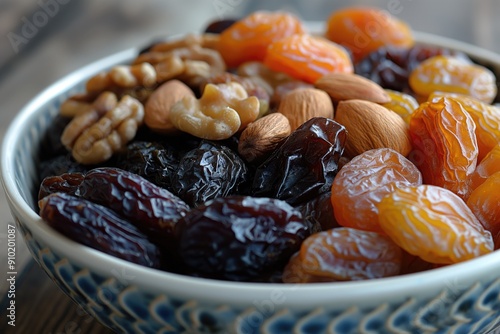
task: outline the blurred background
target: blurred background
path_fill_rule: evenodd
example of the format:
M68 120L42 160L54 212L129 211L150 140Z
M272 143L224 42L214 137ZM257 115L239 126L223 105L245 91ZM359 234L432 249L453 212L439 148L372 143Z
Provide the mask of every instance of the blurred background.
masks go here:
M500 30L500 1L494 0L347 0L270 1L264 0L150 0L0 0L0 134L4 133L5 128L19 109L37 93L56 80L83 65L115 52L132 47L140 47L155 39L172 34L203 30L210 21L225 17L239 17L258 9L276 10L281 9L289 10L305 20L325 20L333 10L350 5L369 5L384 9L409 23L414 30L429 32L469 42L500 53L500 45L497 41Z

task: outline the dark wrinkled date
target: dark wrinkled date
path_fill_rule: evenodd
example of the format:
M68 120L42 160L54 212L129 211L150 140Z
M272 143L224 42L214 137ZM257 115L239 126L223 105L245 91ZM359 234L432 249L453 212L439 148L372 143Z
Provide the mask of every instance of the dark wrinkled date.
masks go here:
M173 227L177 221L185 215L189 208L182 200L165 189L157 186L138 175L115 168L102 167L91 170L85 176L76 193L80 197L105 206L124 216L149 234L155 237L162 237L171 240L173 233Z
M160 257L158 248L148 240L146 236L133 225L106 207L63 193L56 193L45 197L39 201L40 216L52 227L69 238L82 244L106 253L131 262L150 267L156 268L160 267Z
M281 200L266 198L236 197L218 198L192 210L176 224L176 233L179 243L178 250L182 263L186 266L189 273L199 276L238 281L253 280L259 280L285 265L291 255L298 250L302 241L311 233L303 221L300 212Z
M347 133L343 126L331 119L318 117L307 121L291 134L279 148L274 151L268 159L257 168L252 187L253 196L278 198L294 205L308 201L329 190L338 169L338 162L343 152Z

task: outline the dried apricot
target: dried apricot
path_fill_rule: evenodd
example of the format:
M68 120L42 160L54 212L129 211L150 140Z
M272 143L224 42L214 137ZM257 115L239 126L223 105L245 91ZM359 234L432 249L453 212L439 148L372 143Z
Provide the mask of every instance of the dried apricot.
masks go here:
M244 62L254 60L263 61L268 45L275 41L288 36L305 32L302 22L292 14L283 12L277 12L257 11L238 21L233 24L221 33L218 48L228 67L236 67Z
M310 274L305 270L302 262L299 255L299 252L296 252L290 259L285 267L283 271L282 278L283 283L303 283L326 282L331 282L336 280L332 278L318 276Z
M431 185L422 185L399 188L384 198L378 205L379 215L379 223L382 228L392 239L398 245L409 253L420 257L426 261L438 264L450 264L465 261L489 253L493 250L493 240L490 232L485 229L462 199L447 189Z
M409 26L404 22L391 15L385 11L373 8L365 7L351 7L336 11L328 18L326 36L331 40L346 47L352 52L355 62L360 60L371 52L383 46L393 46L406 48L411 47L414 43L413 35Z
M273 70L283 72L297 79L312 83L327 73L337 72L348 73L353 73L354 69L350 56L342 46L321 37L307 34L297 34L279 40L270 44L263 63Z
M348 228L337 228L317 233L310 236L302 243L299 254L299 259L301 263L301 270L310 275L328 278L334 280L358 280L379 278L393 276L400 273L402 256L402 249L386 236L378 233Z
M481 161L485 156L490 151L500 142L500 108L483 102L470 96L455 93L435 92L429 96L429 101L434 101L446 96L451 97L460 103L469 114L470 114L476 125L476 129L475 131L479 150L478 161Z
M391 99L391 101L387 103L383 104L383 106L393 111L403 118L403 119L408 125L412 115L414 111L418 108L419 104L416 99L412 96L408 94L401 92L387 89L385 90Z
M470 185L471 191L475 189L483 183L488 177L497 172L500 172L500 142L485 156L477 166L475 170L472 174L470 178Z
M495 242L495 248L499 248L500 244L500 192L497 190L500 189L500 172L497 172L490 176L478 187L472 192L466 203L471 210L487 231L488 230L492 235Z
M477 164L478 148L475 133L475 124L469 113L465 111L461 104L452 98L444 97L437 101L422 103L412 116L409 127L413 148L409 157L422 173L424 183L443 187L452 191L461 197L465 199L470 190L468 179L475 169Z
M383 232L378 223L378 210L377 206L381 199L394 190L400 187L412 185L418 185L422 183L422 177L418 169L404 156L389 148L382 148L367 151L355 157L343 166L336 176L333 182L331 199L335 218L339 225L377 232Z
M412 90L417 94L426 97L436 91L450 92L464 94L475 98L487 103L491 103L497 94L496 77L490 70L483 66L475 64L462 58L444 55L439 55L429 58L421 63L410 73L409 80L409 84Z

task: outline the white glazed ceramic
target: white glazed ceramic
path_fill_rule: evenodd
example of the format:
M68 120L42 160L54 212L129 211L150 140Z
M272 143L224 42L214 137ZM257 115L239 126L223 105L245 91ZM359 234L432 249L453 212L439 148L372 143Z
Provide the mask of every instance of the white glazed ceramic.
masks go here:
M416 274L369 281L298 285L225 282L183 276L146 268L112 257L69 240L47 226L34 211L35 172L37 144L60 105L69 95L82 91L84 83L90 76L113 65L127 62L134 58L137 50L127 50L87 66L47 88L22 110L11 125L4 139L1 166L1 176L12 214L34 258L63 291L106 326L118 332L131 333L271 333L275 334L294 333L409 333L488 333L500 323L500 251L467 262ZM426 34L416 33L417 41L463 51L493 68L500 78L500 55L466 44Z

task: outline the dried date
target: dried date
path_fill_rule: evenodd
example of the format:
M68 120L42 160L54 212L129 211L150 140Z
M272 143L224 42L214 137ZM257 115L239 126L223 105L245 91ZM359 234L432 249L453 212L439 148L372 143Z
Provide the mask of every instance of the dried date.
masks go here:
M160 267L160 258L158 248L148 240L146 236L133 225L109 209L86 200L62 193L56 193L48 196L39 201L40 215L49 225L67 237L82 244L133 263L155 268Z
M174 224L190 209L183 201L165 189L157 186L138 175L115 168L104 167L91 170L85 176L76 194L81 197L109 208L125 217L150 236L167 243L172 241Z
M279 148L274 151L268 159L257 168L252 185L252 195L260 197L271 197L284 200L293 205L297 205L306 202L323 193L329 191L334 177L338 170L338 163L343 151L347 133L344 127L338 123L328 118L317 117L306 122L290 135Z
M75 195L79 187L85 176L81 173L65 173L61 175L53 176L44 178L40 186L38 197L39 200L51 194L59 192L65 193L71 195Z
M226 280L245 281L261 280L285 265L291 255L298 250L302 242L311 233L303 222L301 213L283 201L267 198L256 198L240 196L234 196L225 198L219 198L193 209L176 224L176 233L179 243L178 252L189 273L197 276L217 278Z

